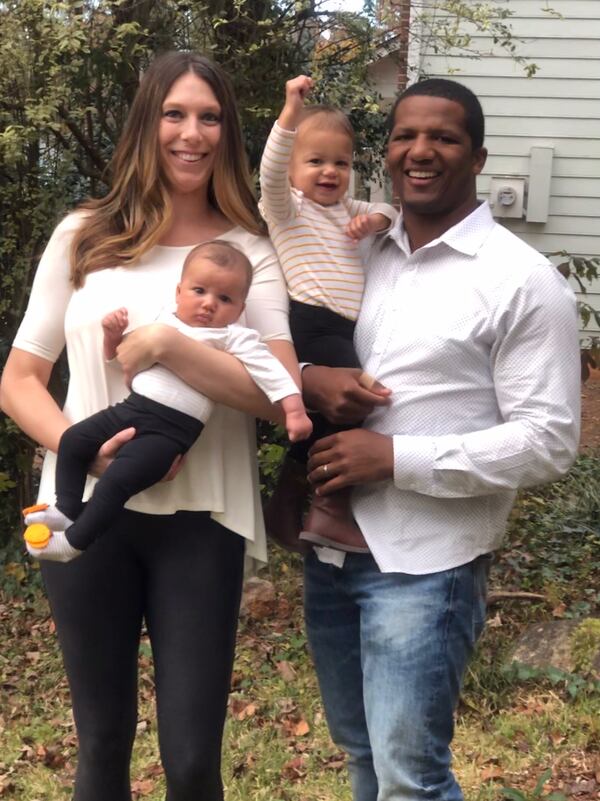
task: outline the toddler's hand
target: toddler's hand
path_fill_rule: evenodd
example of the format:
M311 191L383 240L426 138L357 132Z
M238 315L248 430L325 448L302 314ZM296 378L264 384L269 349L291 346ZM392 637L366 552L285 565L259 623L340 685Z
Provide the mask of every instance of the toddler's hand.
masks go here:
M314 85L312 78L304 75L300 75L286 82L286 104L291 104L292 105L299 104L303 106L305 99L312 89Z
M368 214L358 215L352 218L346 228L347 235L356 242L376 233L389 227L390 221L382 214L377 213L375 214Z
M292 130L296 128L303 110L306 97L310 92L314 85L313 80L309 77L304 75L300 75L286 83L286 98L284 107L279 117L278 122L281 127L287 130Z

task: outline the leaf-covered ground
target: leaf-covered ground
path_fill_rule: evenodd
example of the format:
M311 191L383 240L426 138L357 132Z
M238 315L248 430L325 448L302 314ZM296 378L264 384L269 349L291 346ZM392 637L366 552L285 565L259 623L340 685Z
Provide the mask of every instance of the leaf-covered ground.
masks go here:
M521 792L524 801L559 792L573 801L600 800L600 687L597 677L525 672L506 667L511 645L528 623L564 617L600 616L600 452L588 448L566 481L522 496L514 511L505 549L492 572L492 589L504 593L489 609L489 622L474 662L469 670L458 715L454 748L455 766L469 801L501 799L503 787ZM224 749L224 771L227 801L351 801L343 756L328 737L302 624L301 565L296 558L274 554L270 567L260 575L274 584L274 593L256 604L240 624L238 652L231 689L229 721ZM14 801L56 801L69 799L76 760L76 740L56 638L46 602L35 581L35 571L16 560L7 563L2 586L22 594L16 599L6 592L0 599L0 799ZM150 647L145 639L140 648L140 715L132 771L133 798L156 801L165 797L157 746ZM539 592L541 599L505 597L508 592ZM537 796L532 790L548 768L552 774Z
M552 768L552 777L545 790L562 790L567 796L581 801L600 798L600 693L591 681L569 689L567 680L538 676L525 681L513 672L501 670L509 643L528 621L571 614L590 594L569 591L571 577L558 574L554 585L540 586L523 569L528 563L521 538L507 551L514 566L495 574L494 585L512 589L522 585L524 576L531 579L528 585L548 593L547 603L509 601L490 609L490 624L468 677L459 713L455 749L456 768L470 801L499 798L501 786L530 790L543 770ZM328 737L302 627L300 570L298 563L276 557L269 571L277 592L242 621L230 702L230 713L224 755L228 801L349 801L350 795L342 756ZM18 801L54 801L68 799L76 760L76 740L52 622L41 593L29 597L0 603L0 774L0 797ZM150 650L145 640L140 650L140 717L132 775L135 798L163 799L163 783L157 751ZM585 582L596 587L600 571L597 563ZM589 611L598 612L597 597ZM522 565L514 552L526 559Z

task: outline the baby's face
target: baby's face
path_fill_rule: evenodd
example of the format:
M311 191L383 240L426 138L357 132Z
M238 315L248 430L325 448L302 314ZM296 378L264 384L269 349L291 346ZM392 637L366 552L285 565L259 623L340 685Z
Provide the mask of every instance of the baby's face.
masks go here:
M317 122L310 120L300 125L292 156L290 167L290 179L292 186L303 192L304 196L323 206L330 206L340 201L348 189L352 164L352 140L344 131L330 128L320 129Z
M176 297L178 319L188 325L195 327L211 327L220 328L236 322L244 309L246 292L246 278L243 270L239 267L222 267L200 255L188 265L177 288Z

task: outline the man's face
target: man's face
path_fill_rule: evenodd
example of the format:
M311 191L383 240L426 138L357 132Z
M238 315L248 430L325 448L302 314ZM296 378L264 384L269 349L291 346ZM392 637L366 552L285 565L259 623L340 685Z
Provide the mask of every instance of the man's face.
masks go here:
M456 221L470 213L476 205L475 177L483 168L487 153L483 147L473 151L471 139L465 127L465 111L459 103L444 98L414 95L401 100L395 111L394 124L388 143L387 165L392 181L395 196L399 198L404 214L434 218L437 222L447 216Z

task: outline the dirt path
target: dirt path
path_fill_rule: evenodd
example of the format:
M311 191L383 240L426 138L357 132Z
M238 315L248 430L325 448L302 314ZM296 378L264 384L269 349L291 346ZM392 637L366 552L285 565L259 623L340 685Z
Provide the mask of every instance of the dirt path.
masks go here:
M582 413L581 450L585 452L594 449L600 450L600 370L592 370L590 377L582 387Z

